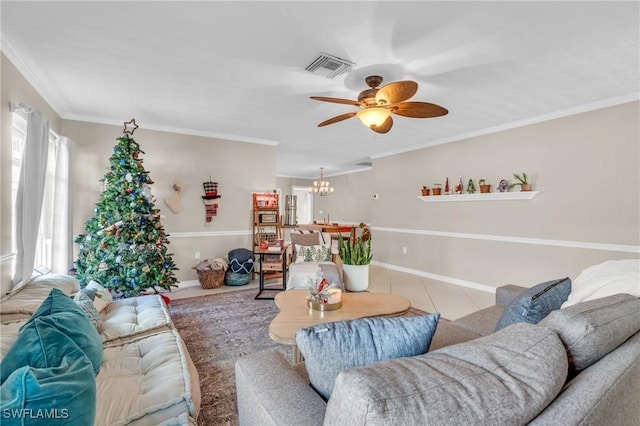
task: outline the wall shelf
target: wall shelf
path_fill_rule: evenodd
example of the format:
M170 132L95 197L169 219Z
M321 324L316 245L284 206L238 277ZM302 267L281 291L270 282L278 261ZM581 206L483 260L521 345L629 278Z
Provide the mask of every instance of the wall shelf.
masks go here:
M531 199L537 195L540 191L521 191L519 192L499 192L487 193L465 194L455 194L435 196L418 196L417 198L425 202L451 202L474 201L491 201L514 200L526 200Z

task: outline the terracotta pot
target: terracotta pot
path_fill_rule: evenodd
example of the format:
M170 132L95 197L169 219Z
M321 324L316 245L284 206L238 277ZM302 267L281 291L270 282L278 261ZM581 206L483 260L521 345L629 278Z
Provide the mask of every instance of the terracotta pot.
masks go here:
M532 185L530 184L522 184L521 187L521 191L531 191L532 189Z
M433 187L432 192L434 196L438 196L442 194L441 193L442 189L440 188L434 188Z
M480 191L480 193L489 193L490 191L491 185L487 184L482 184L484 185L479 185Z
M422 192L422 196L429 196L430 194L430 189L422 189L421 192Z

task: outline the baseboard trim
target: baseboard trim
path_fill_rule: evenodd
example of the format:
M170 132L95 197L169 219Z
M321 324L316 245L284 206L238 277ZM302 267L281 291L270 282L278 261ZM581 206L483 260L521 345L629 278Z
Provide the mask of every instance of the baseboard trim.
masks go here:
M495 235L463 233L429 230L385 227L372 227L372 230L382 232L400 233L418 235L438 236L440 237L469 239L524 244L539 245L606 251L620 252L640 254L640 246L603 243L597 243L580 241L558 240Z
M465 287L494 294L495 294L497 288L483 284L447 276L427 272L385 263L376 261L372 261L371 264L377 266L383 267L392 270L410 274L422 277Z

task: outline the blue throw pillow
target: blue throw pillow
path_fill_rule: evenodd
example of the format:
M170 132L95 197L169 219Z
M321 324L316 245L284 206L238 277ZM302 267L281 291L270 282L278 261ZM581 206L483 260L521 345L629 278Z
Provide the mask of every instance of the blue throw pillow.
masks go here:
M74 310L77 308L73 299L57 288L53 288L45 300L40 305L25 324L23 328L27 326L32 321L40 317L54 314L60 312L65 312L70 310Z
M51 366L49 358L54 355L51 348L43 344L42 333L50 328L54 328L61 332L55 335L65 335L81 350L86 354L93 366L96 375L102 362L103 350L102 340L96 329L82 310L73 300L57 289L53 289L47 298L20 330L17 340L7 352L1 363L0 383L4 383L11 372L25 366L38 368Z
M426 353L436 329L440 314L436 313L430 315L411 317L369 318L321 324L298 330L296 334L296 343L305 359L305 365L312 386L324 399L329 399L337 376L342 370L368 365L376 362L395 358L413 356Z
M39 425L43 426L60 425L68 425L81 426L94 424L96 413L96 384L93 366L87 357L69 337L52 326L38 321L34 321L41 338L43 347L50 348L45 355L41 354L41 360L48 364L36 367L24 366L12 371L0 387L0 414L3 426L16 425ZM6 367L3 360L2 368Z
M551 312L555 310L560 309L562 304L566 301L571 291L571 281L568 277L541 283L527 290L515 297L505 309L496 326L496 331L515 323L524 322L536 324L544 318Z

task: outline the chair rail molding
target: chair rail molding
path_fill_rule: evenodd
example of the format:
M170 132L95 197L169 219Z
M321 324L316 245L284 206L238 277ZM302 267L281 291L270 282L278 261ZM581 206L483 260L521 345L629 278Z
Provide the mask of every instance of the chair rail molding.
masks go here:
M390 227L381 227L373 226L371 230L380 232L403 233L407 234L435 236L453 238L459 238L512 243L550 246L572 248L631 253L640 254L640 246L636 245L628 245L604 243L599 243L579 241L561 240L496 235L484 234L460 233L454 232L419 229L396 228Z
M251 236L252 232L249 230L230 230L226 231L215 231L193 232L173 232L167 231L167 238L184 238L207 237L215 237L238 236Z
M1 254L0 257L0 264L11 261L16 257L16 253L9 253L7 254Z

